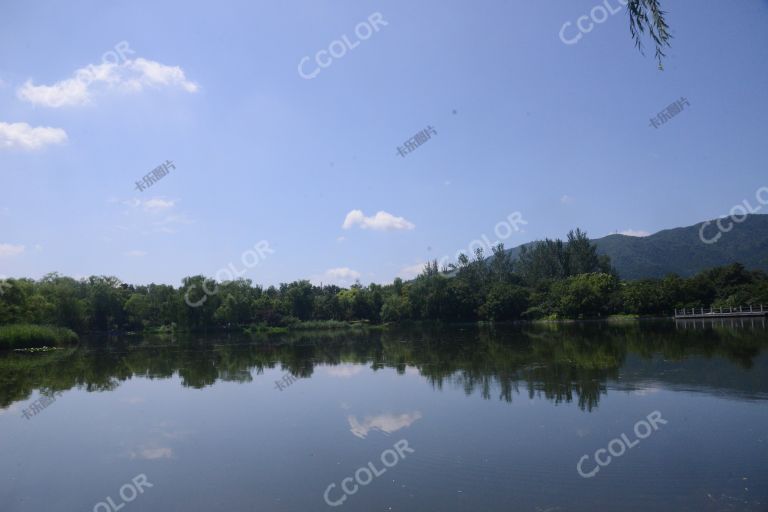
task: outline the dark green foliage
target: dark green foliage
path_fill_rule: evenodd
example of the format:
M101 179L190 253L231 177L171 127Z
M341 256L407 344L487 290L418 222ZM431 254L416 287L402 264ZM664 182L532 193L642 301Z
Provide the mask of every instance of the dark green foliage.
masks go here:
M687 279L674 275L667 276L663 279L652 279L622 283L620 289L620 301L625 312L640 314L672 315L674 309L711 306L720 307L768 304L768 275L761 271L747 271L739 262L728 266L714 268Z
M41 280L8 279L0 296L0 324L35 324L64 326L78 332L229 329L247 328L254 332L293 328L303 325L334 326L350 322L380 323L427 319L448 322L505 321L543 318L595 318L617 313L648 315L671 315L676 308L768 304L768 277L763 271L751 271L737 263L710 269L688 279L671 274L663 278L620 282L608 259L581 229L569 232L567 240L546 240L521 249L519 261L500 244L487 259L480 249L471 258L462 254L448 273L439 270L436 260L427 264L420 276L408 283L396 278L390 286L356 284L345 290L336 286L316 286L305 280L263 288L243 279L219 283L201 275L184 278L179 289L166 285L132 286L108 276L94 276L80 281L50 273Z
M506 285L499 283L491 286L483 304L479 307L479 316L487 320L500 321L512 320L520 318L523 312L528 308L529 300L529 292L526 288L516 285Z
M546 280L560 280L572 276L591 273L611 273L610 259L597 253L597 248L589 239L586 233L577 229L568 233L567 241L558 240L546 240L521 247L517 264L520 275L527 284L535 286ZM511 253L506 256L511 259Z
M546 239L533 245L529 248L528 246L523 246L520 253L518 267L523 278L529 285L535 285L546 279L562 279L568 276L568 264L565 246L561 240L552 240Z
M593 317L601 317L612 313L611 307L612 297L618 287L618 281L614 276L604 273L586 273L569 277L553 284L551 290L554 300L554 313L559 316L568 318Z

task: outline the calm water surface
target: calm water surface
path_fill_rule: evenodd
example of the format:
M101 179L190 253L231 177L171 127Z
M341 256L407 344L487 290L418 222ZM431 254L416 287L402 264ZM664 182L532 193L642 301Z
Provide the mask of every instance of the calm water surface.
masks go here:
M0 511L5 512L62 512L114 510L133 511L497 511L768 511L768 331L763 325L694 326L662 322L622 325L599 323L555 326L423 328L364 334L309 334L265 339L228 335L93 339L77 348L45 353L0 353ZM54 400L32 415L29 408L45 394ZM137 490L131 480L145 474L148 484ZM664 422L645 423L654 411Z

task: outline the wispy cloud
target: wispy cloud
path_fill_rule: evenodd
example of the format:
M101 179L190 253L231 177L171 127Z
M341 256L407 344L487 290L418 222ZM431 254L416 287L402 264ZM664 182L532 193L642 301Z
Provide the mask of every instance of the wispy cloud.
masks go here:
M76 70L72 77L47 85L35 85L30 79L16 91L20 99L38 105L54 108L83 105L90 103L97 92L116 91L126 93L138 93L146 88L177 87L193 94L200 88L197 84L187 79L183 70L177 66L168 66L155 61L139 58L129 59L122 63L104 62L97 65L92 64Z
M425 263L418 263L413 265L412 265L401 268L397 275L399 277L406 279L412 279L418 276L423 270L425 266Z
M146 460L155 460L164 458L169 459L173 457L173 453L171 448L167 447L158 447L156 448L143 448L136 452L131 452L130 457L132 459L140 458Z
M147 255L148 254L146 251L138 250L132 250L127 252L126 251L126 256L133 257L142 257Z
M567 195L563 195L560 199L560 203L568 205L575 203L575 199L571 196Z
M173 214L167 216L160 220L153 222L153 232L174 233L176 232L175 225L186 225L194 223L190 218L183 214Z
M0 257L7 257L16 256L22 254L25 250L25 245L17 245L4 243L0 243Z
M51 144L61 144L67 141L67 134L63 129L48 127L33 127L28 124L23 122L11 123L0 122L0 148L9 149L37 150Z
M121 203L135 210L142 210L148 213L159 213L171 210L176 206L176 200L167 199L159 197L156 197L144 200L135 198L123 201Z
M620 234L628 236L639 237L646 237L651 235L651 233L647 231L642 230L638 230L629 229L622 231L618 232Z
M395 230L411 230L415 228L414 224L402 217L395 216L385 211L380 211L371 217L366 217L361 210L352 210L346 216L342 226L343 229L350 229L356 225L363 229L369 229L382 231Z
M113 228L125 231L138 231L142 234L163 233L172 234L177 232L176 226L181 225L193 224L192 220L186 215L176 211L178 201L159 197L143 200L135 198L121 201L111 198L107 202L114 203L119 202L129 208L123 213L136 221L128 225L117 225Z
M333 278L342 279L358 279L361 275L360 273L347 267L340 267L338 268L333 268L326 271L326 275Z
M143 202L143 206L144 210L150 212L154 213L168 210L175 206L175 201L171 200L167 200L160 198L153 198L147 200Z

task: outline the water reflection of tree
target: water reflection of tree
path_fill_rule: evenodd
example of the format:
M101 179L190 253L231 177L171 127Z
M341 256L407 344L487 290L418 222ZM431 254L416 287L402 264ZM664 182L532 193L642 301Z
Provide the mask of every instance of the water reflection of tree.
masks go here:
M278 368L300 378L312 377L316 365L364 364L373 369L392 368L401 374L412 366L439 391L447 385L457 387L469 395L476 393L486 399L496 398L509 402L524 389L529 397L542 397L555 403L577 403L582 410L593 410L607 391L607 383L618 379L629 354L647 361L659 354L666 360L681 361L696 356L707 359L722 358L744 369L750 369L768 342L765 330L717 328L705 330L678 330L670 322L617 325L596 323L509 326L495 328L423 326L380 333L324 335L299 334L277 338L208 337L177 341L164 338L116 339L106 349L103 344L36 354L11 353L0 357L0 408L28 398L34 390L52 392L78 387L90 391L110 391L134 376L155 379L178 377L183 386L201 388L212 385L218 381L249 382L267 369ZM687 366L685 376L694 382L712 369L711 365ZM723 364L723 382L738 391L739 383L725 382L734 372L733 365ZM752 382L768 383L763 364L753 370L760 374ZM657 380L670 378L661 374Z
M498 398L510 403L523 382L530 398L541 396L556 403L571 402L578 396L578 406L589 411L597 405L600 395L606 392L605 380L617 378L625 353L612 339L595 338L593 331L585 333L567 329L559 329L548 327L507 331L481 330L472 344L457 344L447 341L439 346L428 346L428 354L442 359L432 360L429 365L416 364L420 371L439 389L447 382L462 387L468 396L478 390L483 398L489 399L493 389L498 389ZM451 352L450 347L459 347L459 351ZM415 353L415 361L422 361Z

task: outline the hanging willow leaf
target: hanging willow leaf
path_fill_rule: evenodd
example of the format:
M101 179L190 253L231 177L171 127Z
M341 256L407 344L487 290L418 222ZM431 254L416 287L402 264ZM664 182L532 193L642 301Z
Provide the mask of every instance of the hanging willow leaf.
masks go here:
M663 59L666 55L663 50L665 46L670 46L669 42L672 37L665 19L665 12L661 8L658 0L629 0L627 6L629 14L630 24L630 32L637 48L644 54L643 40L646 30L655 45L655 56L658 62L659 69L663 69Z

